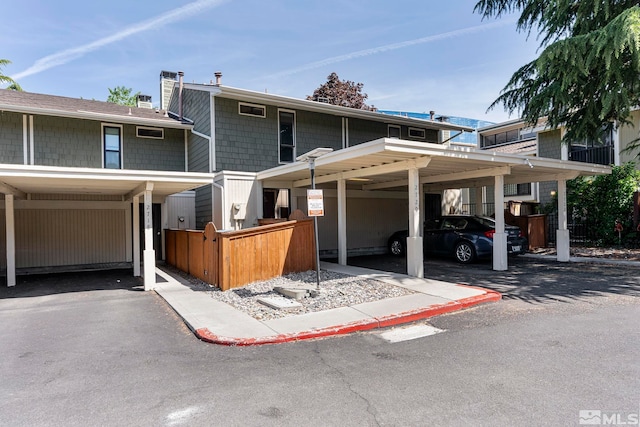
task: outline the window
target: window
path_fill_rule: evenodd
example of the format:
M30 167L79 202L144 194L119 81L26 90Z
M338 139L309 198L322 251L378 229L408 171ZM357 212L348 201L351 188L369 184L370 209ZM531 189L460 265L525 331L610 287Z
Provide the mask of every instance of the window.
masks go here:
M391 138L400 139L401 137L401 127L396 125L388 125L388 137Z
M415 128L410 127L408 131L409 137L421 139L425 139L426 135L425 129Z
M154 128L137 126L136 129L137 137L142 138L160 139L164 139L164 128Z
M104 168L115 169L122 169L122 127L117 125L103 125L103 146L104 150L103 161Z
M239 103L239 114L242 115L264 118L266 117L266 107L263 105L259 105L244 103Z
M286 163L293 162L295 158L295 112L291 111L281 110L279 112L279 159L280 163Z

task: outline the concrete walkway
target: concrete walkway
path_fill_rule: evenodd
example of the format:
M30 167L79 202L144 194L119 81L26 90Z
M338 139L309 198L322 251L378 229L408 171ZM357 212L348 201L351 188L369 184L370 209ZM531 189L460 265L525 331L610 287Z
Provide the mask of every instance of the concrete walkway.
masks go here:
M421 279L405 275L349 266L321 262L321 269L356 276L378 280L412 290L415 294L318 312L261 321L209 296L207 292L194 291L187 281L158 268L155 272L167 282L156 283L155 291L181 316L192 331L202 340L217 344L242 346L279 343L344 334L407 323L487 302L501 300L501 294L490 290L428 279Z

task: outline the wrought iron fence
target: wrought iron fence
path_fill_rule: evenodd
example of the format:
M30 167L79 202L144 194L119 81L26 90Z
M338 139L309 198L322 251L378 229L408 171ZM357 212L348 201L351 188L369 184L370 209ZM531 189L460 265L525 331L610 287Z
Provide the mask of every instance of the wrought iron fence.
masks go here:
M591 244L597 240L598 238L595 232L595 228L592 221L587 218L582 219L578 218L572 218L567 224L567 229L569 230L570 242L573 245L579 246ZM558 229L558 215L556 211L547 215L548 231L547 239L549 246L555 246L557 242L556 236L556 232Z

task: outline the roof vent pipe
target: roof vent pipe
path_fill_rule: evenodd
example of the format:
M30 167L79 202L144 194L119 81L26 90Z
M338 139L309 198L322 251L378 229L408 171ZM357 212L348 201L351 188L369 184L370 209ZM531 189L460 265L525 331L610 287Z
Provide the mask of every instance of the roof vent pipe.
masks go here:
M184 76L184 72L180 71L178 72L179 80L179 89L178 96L179 120L182 121L183 119L183 94Z
M216 85L219 86L221 85L222 73L223 72L218 71L214 73Z
M432 120L434 120L435 113L436 112L432 110L429 112L430 116L430 120L434 121Z

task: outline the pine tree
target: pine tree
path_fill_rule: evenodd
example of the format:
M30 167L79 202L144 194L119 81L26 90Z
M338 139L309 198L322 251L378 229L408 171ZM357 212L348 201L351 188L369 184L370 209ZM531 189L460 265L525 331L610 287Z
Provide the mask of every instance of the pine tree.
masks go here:
M502 104L508 113L518 112L525 121L532 124L542 117L546 117L550 128L566 127L565 142L596 138L603 131L609 131L616 126L629 123L631 109L640 105L640 8L638 0L480 0L473 9L485 18L496 17L515 12L520 12L517 29L529 33L538 32L541 53L538 58L518 69L489 109Z
M0 59L0 83L8 83L7 89L11 90L22 91L22 90L21 86L10 77L3 74L2 69L4 67L10 64L12 62L6 59Z

